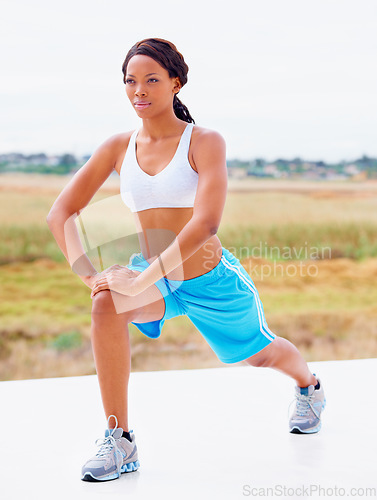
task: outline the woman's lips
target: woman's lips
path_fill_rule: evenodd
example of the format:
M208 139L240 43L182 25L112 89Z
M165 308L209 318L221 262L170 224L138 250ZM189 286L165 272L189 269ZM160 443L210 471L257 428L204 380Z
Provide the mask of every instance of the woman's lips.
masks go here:
M149 103L135 103L135 107L139 109L143 109L149 106L151 104Z

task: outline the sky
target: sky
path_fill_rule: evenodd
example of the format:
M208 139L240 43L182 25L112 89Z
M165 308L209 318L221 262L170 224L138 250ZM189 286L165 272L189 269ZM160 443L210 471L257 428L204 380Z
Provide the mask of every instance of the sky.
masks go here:
M180 99L187 106L197 125L217 131L226 139L228 159L264 158L269 161L299 157L307 160L332 162L354 160L362 155L377 156L377 2L373 0L233 0L229 2L198 0L179 2L168 0L144 0L140 3L121 0L65 0L61 2L41 0L0 0L0 154L12 152L58 154L71 153L78 155L90 154L111 135L134 129L142 124L126 95L121 68L128 50L139 40L149 37L165 38L173 42L189 66L188 82L180 92Z

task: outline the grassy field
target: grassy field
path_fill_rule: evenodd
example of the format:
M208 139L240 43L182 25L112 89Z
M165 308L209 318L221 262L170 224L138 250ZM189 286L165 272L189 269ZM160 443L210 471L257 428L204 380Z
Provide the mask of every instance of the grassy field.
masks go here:
M223 245L239 258L259 290L269 326L274 332L294 342L308 361L316 360L377 357L377 290L375 286L377 275L377 183L265 181L247 179L243 182L230 180L228 196L222 222L218 235ZM49 176L4 175L0 176L0 271L2 285L0 289L0 380L6 380L88 374L96 373L90 343L90 291L71 270L46 225L45 218L53 202L69 178ZM132 371L223 366L187 317L179 317L166 322L159 340L147 339L131 324ZM131 214L120 200L117 179L109 179L84 211L83 218L89 235L101 234L102 241L90 240L92 246L120 238L135 231ZM117 262L125 264L121 247L114 245L103 255L105 267ZM93 252L92 262L99 267Z

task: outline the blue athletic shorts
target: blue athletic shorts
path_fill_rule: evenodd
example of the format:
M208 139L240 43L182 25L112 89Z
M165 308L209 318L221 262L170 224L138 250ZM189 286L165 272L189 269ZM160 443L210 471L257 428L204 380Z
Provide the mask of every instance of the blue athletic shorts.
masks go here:
M157 338L161 335L161 331L165 320L186 314L202 335L220 360L225 363L234 363L244 360L257 353L272 342L276 336L268 327L265 317L263 307L257 290L252 280L238 259L226 248L222 247L222 254L220 262L210 271L194 278L181 281L162 278L155 283L162 294L165 302L165 311L162 319L156 321L144 323L133 323L142 333L151 338ZM150 265L144 258L142 253L132 255L127 266L131 270L142 271Z

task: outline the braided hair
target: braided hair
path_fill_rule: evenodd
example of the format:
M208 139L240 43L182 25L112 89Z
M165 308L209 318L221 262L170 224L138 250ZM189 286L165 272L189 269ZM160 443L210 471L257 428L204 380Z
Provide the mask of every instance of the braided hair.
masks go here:
M182 55L176 48L174 44L164 39L158 38L146 38L133 45L127 54L122 66L123 78L124 84L127 70L127 66L130 60L134 55L141 54L146 55L152 58L168 71L170 78L178 77L182 87L187 83L188 79L187 75L189 68ZM180 119L189 123L196 123L191 116L188 109L175 94L173 102L174 114Z

